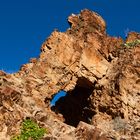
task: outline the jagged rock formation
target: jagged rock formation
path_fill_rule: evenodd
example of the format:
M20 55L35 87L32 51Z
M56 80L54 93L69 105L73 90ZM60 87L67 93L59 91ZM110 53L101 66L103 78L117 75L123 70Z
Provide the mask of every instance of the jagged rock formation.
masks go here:
M129 48L123 44L140 39L140 34L133 32L129 33L125 42L122 38L111 37L106 34L106 25L104 20L96 13L88 10L84 10L78 15L73 14L67 19L70 24L70 28L65 33L54 31L51 35L43 44L41 48L41 53L38 59L32 58L29 63L22 66L19 72L10 75L1 71L0 76L0 140L8 140L12 136L20 132L20 124L27 116L35 120L41 125L47 128L49 133L43 139L78 140L112 140L116 139L131 140L140 140L140 44L136 43ZM50 102L55 94L61 90L67 91L67 95L59 100L54 107L51 108Z

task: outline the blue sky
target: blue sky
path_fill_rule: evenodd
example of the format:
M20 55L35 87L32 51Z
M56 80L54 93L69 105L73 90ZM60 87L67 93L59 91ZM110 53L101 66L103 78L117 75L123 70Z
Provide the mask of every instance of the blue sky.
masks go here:
M107 33L113 36L118 36L125 37L125 30L140 32L140 15L139 17L140 9L140 0L1 0L0 3L0 68L10 73L18 70L22 64L27 63L31 57L38 57L40 51L40 47L43 42L50 34L54 29L58 29L60 31L65 31L69 26L67 23L67 17L72 13L79 13L82 9L86 8L95 11L101 15L105 19L107 23Z
M61 90L57 93L56 94L53 99L52 99L50 104L51 106L55 106L56 101L57 101L62 97L66 96L67 93L65 91Z

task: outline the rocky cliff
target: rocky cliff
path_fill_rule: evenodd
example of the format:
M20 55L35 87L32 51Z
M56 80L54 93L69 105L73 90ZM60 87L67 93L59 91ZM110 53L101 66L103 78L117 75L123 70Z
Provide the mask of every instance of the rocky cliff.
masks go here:
M102 17L96 13L86 9L77 15L72 14L68 19L70 27L66 32L62 33L63 32L54 31L46 41L42 45L40 55L38 59L35 58L31 59L29 63L22 66L19 72L12 74L7 74L1 70L0 75L0 140L9 140L11 136L18 134L20 131L20 126L23 120L27 118L31 118L39 124L47 129L48 133L44 136L43 140L127 140L140 140L140 33L130 32L126 40L116 37L110 37L106 32L106 24ZM50 103L56 93L61 90L68 92L66 96L57 101L55 106L51 107Z

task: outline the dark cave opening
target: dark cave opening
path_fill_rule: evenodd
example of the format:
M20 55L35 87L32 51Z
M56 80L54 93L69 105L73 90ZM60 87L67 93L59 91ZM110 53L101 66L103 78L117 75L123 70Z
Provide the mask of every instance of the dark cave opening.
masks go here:
M78 82L77 80L77 85L75 87L72 91L67 92L66 96L62 97L57 101L56 100L55 106L52 106L51 108L54 112L62 114L65 120L65 123L72 126L76 127L80 121L83 121L87 123L91 123L90 122L92 118L95 113L91 110L90 105L91 103L90 98L89 98L92 93L94 87L93 84L86 79L84 78L79 78Z

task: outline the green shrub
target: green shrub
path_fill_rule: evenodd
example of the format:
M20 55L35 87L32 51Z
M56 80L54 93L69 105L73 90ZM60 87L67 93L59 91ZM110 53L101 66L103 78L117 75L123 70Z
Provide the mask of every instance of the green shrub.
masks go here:
M136 41L125 43L124 46L126 46L128 48L132 48L140 44L140 40L138 39L134 40Z
M12 137L12 139L10 140L28 140L30 139L35 140L39 140L43 137L46 132L46 129L45 128L41 128L37 125L39 124L37 124L30 119L25 119L27 120L24 120L22 124L21 131L20 135Z

